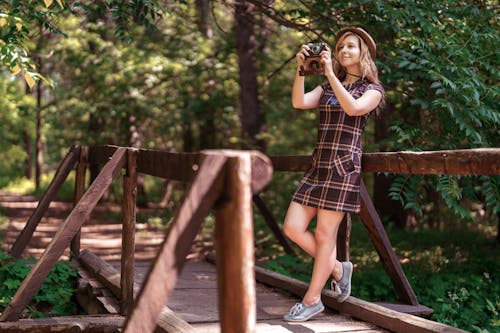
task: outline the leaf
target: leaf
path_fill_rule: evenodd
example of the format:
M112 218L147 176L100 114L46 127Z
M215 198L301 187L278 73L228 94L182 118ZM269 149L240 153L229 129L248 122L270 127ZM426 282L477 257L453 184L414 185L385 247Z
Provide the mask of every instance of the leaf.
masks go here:
M7 24L7 20L6 19L2 17L1 19L0 17L0 27L2 27L6 25Z
M16 23L16 27L19 32L21 30L23 26L22 23Z
M62 0L56 0L59 5L62 9L64 8L64 4L63 4Z
M53 0L44 0L45 4L47 8L50 7L53 2Z
M21 71L21 67L20 69L19 65L16 64L15 66L11 68L11 71L12 75L16 75Z
M25 72L24 77L24 78L30 89L32 89L35 84L35 81L31 74L29 72Z

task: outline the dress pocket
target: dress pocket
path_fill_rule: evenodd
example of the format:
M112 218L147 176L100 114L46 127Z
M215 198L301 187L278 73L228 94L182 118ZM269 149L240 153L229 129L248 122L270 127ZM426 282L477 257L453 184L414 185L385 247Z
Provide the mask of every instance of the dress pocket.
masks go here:
M346 176L354 172L356 169L351 153L347 151L339 151L336 156L334 160L334 164L338 174L340 177Z

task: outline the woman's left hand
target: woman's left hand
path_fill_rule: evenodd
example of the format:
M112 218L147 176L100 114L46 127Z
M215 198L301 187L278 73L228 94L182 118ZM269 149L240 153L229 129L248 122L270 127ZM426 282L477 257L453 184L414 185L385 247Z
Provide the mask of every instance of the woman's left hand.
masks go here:
M328 70L332 69L332 65L331 50L329 46L326 46L326 50L323 50L320 54L320 58L322 63L323 63L325 70L325 71Z

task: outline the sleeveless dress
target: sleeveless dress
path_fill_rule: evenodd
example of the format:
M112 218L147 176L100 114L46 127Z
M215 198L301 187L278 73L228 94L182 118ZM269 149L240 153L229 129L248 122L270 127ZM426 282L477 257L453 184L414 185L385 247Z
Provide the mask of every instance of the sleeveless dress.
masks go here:
M323 209L356 213L360 211L360 198L359 191L361 179L361 160L362 154L361 135L371 112L361 116L350 116L343 111L329 83L322 83L323 93L320 99L319 112L319 121L316 146L312 155L312 164L310 168L304 175L291 200L300 204ZM365 80L360 80L345 87L355 99L359 98L368 90L379 90L384 96L385 92L381 85L371 83Z

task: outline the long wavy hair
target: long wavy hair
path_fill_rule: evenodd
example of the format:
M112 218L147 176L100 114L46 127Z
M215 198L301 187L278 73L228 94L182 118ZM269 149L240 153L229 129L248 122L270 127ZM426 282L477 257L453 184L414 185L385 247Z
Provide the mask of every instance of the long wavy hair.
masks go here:
M360 51L360 64L362 77L360 78L366 80L371 83L382 85L378 77L378 71L375 63L370 54L368 47L364 41L360 36L355 33L351 32L346 32L340 37L335 46L335 60L333 66L334 72L341 82L344 80L347 74L346 68L340 64L338 60L339 48L341 44L347 37L351 35L356 37L359 43ZM375 109L375 114L380 117L381 111L385 105L385 96L383 96L381 101Z
M360 65L362 74L362 78L372 83L381 84L378 78L378 73L377 68L370 54L368 47L362 38L358 35L352 32L348 31L341 36L337 42L335 46L335 59L333 67L335 73L339 80L343 81L347 75L346 68L341 65L338 60L339 48L341 44L347 37L352 35L356 37L359 43L360 51Z

